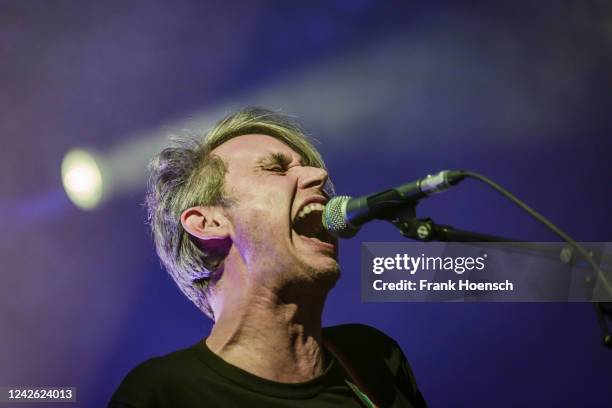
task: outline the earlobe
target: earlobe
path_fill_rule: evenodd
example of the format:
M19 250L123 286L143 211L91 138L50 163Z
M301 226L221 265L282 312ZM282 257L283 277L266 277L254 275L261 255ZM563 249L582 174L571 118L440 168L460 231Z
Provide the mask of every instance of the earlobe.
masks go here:
M226 240L229 236L229 221L221 211L216 207L195 206L187 209L182 213L180 218L183 228L192 236L204 241L213 240Z

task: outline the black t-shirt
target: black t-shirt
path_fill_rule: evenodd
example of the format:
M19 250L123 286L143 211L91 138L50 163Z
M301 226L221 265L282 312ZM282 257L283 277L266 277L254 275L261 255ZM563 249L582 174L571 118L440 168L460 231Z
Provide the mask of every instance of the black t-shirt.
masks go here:
M380 407L422 407L426 406L404 355L396 342L376 329L363 325L351 324L331 327L323 329L324 341L342 361L332 355L326 349L328 365L320 376L303 383L279 383L256 376L226 362L210 350L203 341L165 356L148 360L138 366L129 373L113 395L109 408L174 407L186 408L193 407L296 407L300 408L339 407L364 407L347 381L360 384L361 389ZM358 378L351 377L345 369L347 362L351 372L357 373Z

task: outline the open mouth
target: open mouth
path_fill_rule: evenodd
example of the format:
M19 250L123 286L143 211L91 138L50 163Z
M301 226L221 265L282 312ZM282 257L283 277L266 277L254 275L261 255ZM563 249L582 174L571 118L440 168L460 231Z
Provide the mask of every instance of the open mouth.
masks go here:
M335 244L335 240L324 228L322 222L322 216L324 208L324 205L320 203L310 203L302 208L295 218L292 227L295 232L302 237L313 238L325 243L333 245Z

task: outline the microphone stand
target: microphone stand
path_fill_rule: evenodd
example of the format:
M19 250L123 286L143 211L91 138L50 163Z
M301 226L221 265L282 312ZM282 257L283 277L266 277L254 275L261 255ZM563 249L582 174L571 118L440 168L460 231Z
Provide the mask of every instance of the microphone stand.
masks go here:
M450 242L524 242L518 240L492 235L456 229L453 226L437 224L430 218L417 218L416 213L417 200L406 204L407 206L384 217L393 224L399 231L402 236L416 240L427 242L433 241Z
M405 237L426 242L432 241L451 242L523 242L520 241L493 235L478 233L464 230L456 229L453 226L437 224L430 218L424 218L420 219L411 217L401 217L390 221L399 229L400 234Z
M419 201L412 201L403 208L390 214L386 214L383 218L391 222L399 231L402 236L412 239L424 242L436 241L445 242L503 242L520 243L525 241L506 238L498 236L456 229L453 226L437 224L430 218L417 218L416 213L416 207ZM599 324L602 336L602 340L605 347L612 349L612 331L610 327L610 322L612 322L612 302L593 302L595 309L597 320ZM571 248L568 247L563 250L561 254L556 254L563 263L574 263L575 261ZM591 278L587 276L587 283ZM550 255L550 251L539 251L546 252ZM568 249L569 253L563 254ZM528 248L532 250L535 248Z

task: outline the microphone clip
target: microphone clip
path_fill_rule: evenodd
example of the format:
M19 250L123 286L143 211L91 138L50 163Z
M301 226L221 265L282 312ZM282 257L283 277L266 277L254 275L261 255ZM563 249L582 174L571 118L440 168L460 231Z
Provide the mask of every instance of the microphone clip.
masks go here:
M521 242L514 239L462 230L460 230L448 225L437 224L430 218L416 218L416 205L407 208L390 221L399 231L402 236L412 239L424 242L438 241L443 242Z

